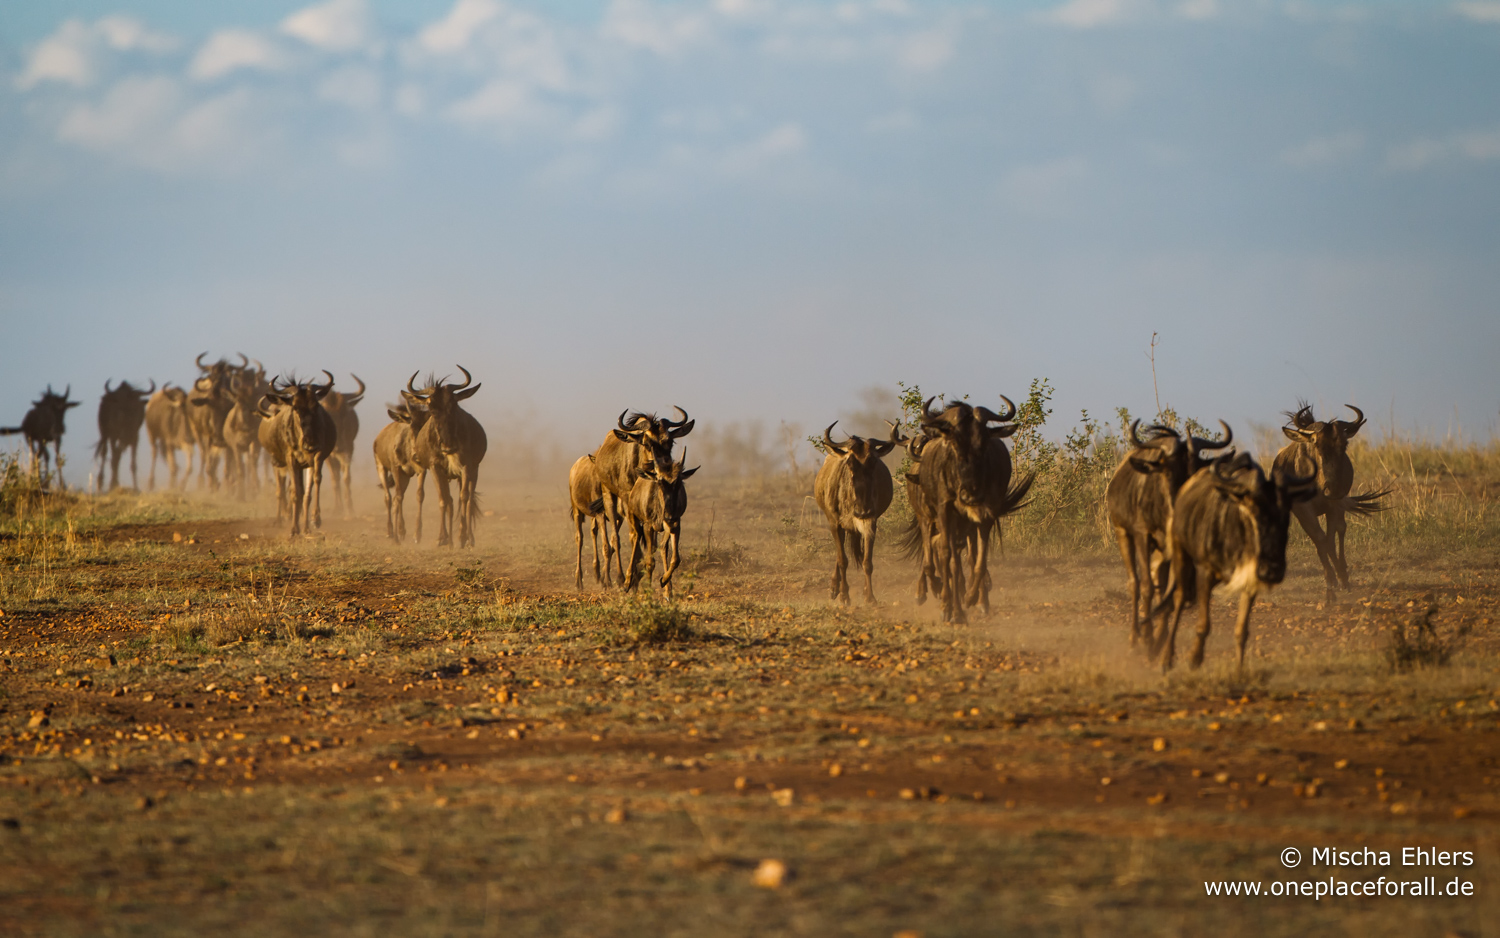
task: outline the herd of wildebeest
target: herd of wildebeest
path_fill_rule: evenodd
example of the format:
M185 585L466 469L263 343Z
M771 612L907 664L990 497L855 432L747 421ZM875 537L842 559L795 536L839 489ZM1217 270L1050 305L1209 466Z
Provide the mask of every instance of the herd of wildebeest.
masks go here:
M1351 494L1355 475L1346 447L1366 421L1354 406L1355 421L1315 420L1310 406L1301 401L1282 430L1290 442L1277 453L1269 475L1248 454L1231 451L1232 431L1223 423L1219 440L1182 433L1169 426L1131 424L1125 453L1106 490L1105 509L1130 578L1130 642L1171 668L1179 621L1188 604L1198 604L1200 623L1191 663L1200 666L1210 626L1210 595L1222 583L1240 595L1235 637L1243 667L1251 608L1258 592L1283 581L1290 519L1294 514L1315 544L1329 595L1349 582L1344 540L1347 515L1380 512L1383 493ZM884 458L903 445L911 464L902 480L912 519L898 535L898 547L921 560L915 598L938 597L945 622L964 623L967 608L990 609L989 547L1003 518L1024 506L1034 477L1015 474L1005 439L1017 430L1015 405L1001 394L1002 412L952 399L938 410L927 400L911 437L892 422L889 438L834 440L832 423L821 437L826 457L814 480L814 497L828 519L837 555L830 596L849 603L848 565L851 553L864 573L864 598L873 604L873 549L879 520L892 503L895 484ZM350 514L350 467L365 383L353 394L336 393L332 373L321 383L292 377L268 379L265 367L241 354L240 363L204 362L207 352L195 360L201 374L187 387L106 383L98 414L97 487L118 487L120 456L129 449L132 484L138 489L136 448L143 423L151 446L150 487L155 488L158 457L168 463L171 487L187 486L196 450L200 488L226 486L241 499L258 492L264 463L277 483L278 520L290 519L293 538L321 525L320 492L324 464L330 464L336 501ZM676 420L626 410L595 451L579 458L568 473L578 589L584 586L583 524L590 524L595 581L633 592L644 579L670 597L687 497L684 482L698 470L673 457L674 442L691 432L695 421L678 407ZM421 541L425 477L434 475L440 503L438 546L474 545L478 469L488 447L484 428L459 405L480 389L461 365L462 384L430 376L420 388L413 373L372 446L393 542L405 539L404 496L411 479L417 478L417 542ZM0 428L0 434L25 434L34 471L46 479L49 444L59 454L65 412L80 403L48 387L17 428ZM633 542L628 563L620 539L626 522ZM663 573L654 575L657 550L662 553Z

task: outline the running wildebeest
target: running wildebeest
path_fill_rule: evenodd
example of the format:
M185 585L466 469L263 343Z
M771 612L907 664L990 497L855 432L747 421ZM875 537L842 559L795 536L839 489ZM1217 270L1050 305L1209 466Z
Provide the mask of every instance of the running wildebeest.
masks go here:
M1186 439L1174 429L1161 425L1148 426L1144 440L1139 433L1139 419L1130 424L1128 438L1133 447L1120 462L1106 490L1106 511L1130 579L1131 599L1130 625L1132 646L1145 637L1148 647L1154 640L1152 610L1162 596L1168 571L1152 567L1153 551L1164 561L1174 499L1185 481L1206 464L1201 452L1226 448L1232 443L1232 430L1220 420L1223 439L1216 441L1189 435Z
M95 450L95 457L98 462L96 489L103 492L105 475L105 461L108 456L111 472L110 489L119 488L119 467L122 454L128 447L131 457L130 464L132 487L138 489L137 454L140 430L146 416L146 402L157 389L153 379L149 389L137 389L125 380L112 390L108 378L104 386L105 392L100 401L98 416L100 438Z
M918 481L925 518L914 513L913 523L932 546L934 567L944 603L944 621L966 622L965 606L980 605L986 615L989 611L990 576L988 570L988 547L1001 518L1021 508L1033 480L1029 473L1011 486L1012 464L1003 439L1016 431L1016 425L1008 423L1017 413L1014 403L1002 395L1008 409L1001 414L960 401L949 401L941 412L930 409L933 398L924 403L921 429L931 438L922 446ZM973 556L971 585L966 590L962 554L967 547Z
M220 484L218 468L222 458L226 465L226 477L230 473L228 457L229 449L223 434L225 421L234 404L229 385L231 375L237 370L222 358L209 366L203 363L206 351L198 356L196 363L202 373L189 392L187 413L198 448L200 489L205 484L216 492Z
M487 450L487 437L480 423L458 405L478 391L481 385L472 385L472 376L460 365L465 381L461 384L439 382L420 392L414 386L417 372L408 381L407 392L428 409L430 416L416 435L414 454L419 465L433 473L440 501L440 527L437 546L452 546L455 508L449 485L454 478L458 481L457 522L459 547L474 546L474 530L479 510L476 488L478 468ZM419 530L421 494L419 489Z
M1197 472L1180 488L1174 503L1168 548L1172 594L1155 610L1163 613L1170 604L1170 615L1157 638L1153 652L1160 654L1164 671L1174 664L1176 635L1182 612L1196 599L1201 613L1191 667L1200 667L1210 627L1211 592L1219 583L1240 594L1235 632L1239 666L1243 668L1251 610L1258 591L1279 585L1285 574L1285 549L1293 505L1315 495L1314 476L1296 477L1279 468L1269 478L1248 454L1222 457Z
M385 497L388 537L398 544L407 536L404 518L404 498L409 481L416 476L424 477L419 483L419 498L425 479L425 471L417 462L415 452L416 435L429 416L427 408L405 400L400 406L386 408L391 421L376 436L373 447L378 476ZM420 541L420 511L419 513L418 541Z
M680 561L680 525L687 506L687 497L684 482L702 467L685 470L685 451L684 459L662 469L653 461L641 467L624 506L630 522L632 545L627 591L636 589L643 578L649 582L655 579L655 557L659 542L662 552L663 572L659 582L665 599L672 599L672 576ZM644 558L644 575L641 567Z
M333 376L325 370L328 381L323 385L294 381L281 386L275 380L266 397L278 405L274 413L263 411L259 438L277 472L278 506L284 504L289 475L292 500L290 507L293 537L321 524L320 493L323 467L336 442L336 428L331 418L319 404L333 386Z
M154 491L157 458L161 458L168 463L170 470L170 487L177 488L178 470L177 454L179 450L184 451L187 464L182 483L184 488L191 473L195 439L192 426L187 413L187 392L167 382L146 403L145 418L151 454L151 468L148 485Z
M0 435L24 434L31 458L30 471L44 481L49 465L55 457L58 486L64 488L60 448L62 437L65 431L64 418L67 410L83 403L69 400L71 385L67 387L62 395L55 394L49 384L42 396L34 402L17 427L0 428ZM50 454L47 448L50 443L53 448Z
M827 518L837 551L830 596L845 604L849 603L847 539L865 578L864 598L869 604L876 601L873 591L873 559L878 520L890 505L893 495L892 475L882 460L900 443L906 442L893 423L889 440L881 441L851 435L844 444L835 443L830 435L836 421L825 430L823 437L826 456L814 479L815 500Z
M576 554L576 585L579 590L583 587L582 544L583 521L588 520L590 524L593 552L593 572L597 583L604 584L601 572L601 536L605 519L602 502L603 492L595 466L594 454L584 454L569 469L570 514L575 528ZM609 555L606 550L605 561L607 569ZM607 549L607 534L604 542Z
M363 398L366 388L364 383L358 376L350 374L358 384L359 390L351 394L333 391L321 403L333 418L337 429L338 440L334 451L330 458L331 477L338 507L345 518L353 516L352 494L350 482L355 439L359 429L359 420L354 408Z
M1328 602L1335 598L1335 579L1345 589L1349 588L1348 566L1345 552L1346 514L1367 516L1385 509L1379 502L1389 491L1351 495L1355 471L1347 451L1349 442L1366 422L1362 412L1352 405L1345 405L1357 415L1357 421L1314 421L1311 405L1299 400L1299 410L1286 413L1292 424L1283 428L1283 433L1291 442L1277 453L1272 467L1294 475L1314 475L1318 489L1312 498L1298 503L1292 511L1314 544L1324 573ZM1327 517L1326 532L1317 519L1321 516Z
M643 467L653 462L661 472L671 466L673 441L690 433L695 423L681 407L673 407L682 418L675 421L645 413L622 411L615 429L611 430L595 453L595 463L602 491L602 503L606 518L605 528L606 548L605 583L612 580L610 557L615 556L619 565L619 584L624 587L627 582L619 530L627 515L625 504Z

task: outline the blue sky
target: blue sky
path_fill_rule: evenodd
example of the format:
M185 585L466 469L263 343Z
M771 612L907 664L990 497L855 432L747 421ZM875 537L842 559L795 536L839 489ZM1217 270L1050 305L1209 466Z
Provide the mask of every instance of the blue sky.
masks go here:
M105 377L188 380L196 353L248 352L274 367L359 372L383 400L413 371L467 366L486 387L472 402L487 425L547 423L563 440L593 441L622 408L684 405L708 421L759 418L819 426L857 407L860 388L902 381L985 399L1051 378L1060 433L1078 410L1154 409L1147 347L1155 331L1162 400L1203 419L1271 422L1300 395L1329 408L1349 401L1407 429L1491 436L1500 405L1500 2L1334 4L1220 0L1072 0L1062 3L917 3L904 0L532 3L341 0L322 2L10 2L0 25L0 422L14 423L48 381L88 401L69 420L74 458L95 440L92 410Z

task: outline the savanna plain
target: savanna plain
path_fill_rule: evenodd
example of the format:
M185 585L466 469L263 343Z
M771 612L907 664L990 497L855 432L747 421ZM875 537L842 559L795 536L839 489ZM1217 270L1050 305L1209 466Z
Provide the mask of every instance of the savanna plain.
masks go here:
M1386 513L1350 525L1351 586L1329 601L1312 544L1294 528L1286 583L1256 604L1246 668L1233 665L1233 597L1216 597L1206 666L1164 673L1130 645L1125 571L1098 507L1117 453L1093 441L1058 453L992 559L993 612L956 626L914 601L917 565L891 547L902 503L882 522L873 605L830 602L833 542L811 496L811 472L726 475L709 465L691 481L674 602L595 585L576 588L565 470L512 478L485 469L476 550L434 548L436 499L426 503L427 542L392 544L368 465L356 479L354 512L339 512L324 486L324 523L314 536L289 540L268 492L246 503L198 492L40 493L12 466L0 512L0 934L13 935L319 934L324 935L1491 935L1500 931L1500 736L1500 447L1385 437L1352 447L1361 489L1392 488ZM1473 852L1473 866L1418 872L1474 882L1471 897L1207 897L1205 881L1416 878L1398 855L1416 847ZM1282 867L1283 847L1392 850L1394 868Z

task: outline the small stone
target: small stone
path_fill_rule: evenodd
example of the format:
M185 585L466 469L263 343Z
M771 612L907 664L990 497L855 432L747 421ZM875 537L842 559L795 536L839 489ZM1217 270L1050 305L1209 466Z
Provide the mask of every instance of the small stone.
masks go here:
M830 777L837 778L843 774L843 768L841 764L837 763L834 763L828 767L828 773Z
M769 889L776 889L781 887L788 877L788 867L783 861L774 859L763 859L753 873L752 881L757 887Z
M1217 784L1222 785L1227 784L1230 779L1229 773L1222 771L1214 774L1214 780Z
M1154 806L1158 806L1164 803L1168 800L1168 794L1164 792L1159 792L1153 795L1147 797L1147 804Z
M620 824L626 822L628 815L624 808L616 807L608 811L605 815L605 822L613 824Z
M153 807L155 803L151 797L143 796L136 800L135 805L138 810L147 810Z
M1159 737L1154 740L1152 745L1153 751L1159 752L1164 751L1169 748L1170 744L1166 738Z
M914 789L908 788L902 788L899 793L899 797L903 800L915 800L917 797L917 793Z
M747 788L748 782L745 776L738 776L734 781L734 788L738 791L743 791Z
M44 711L33 711L27 724L28 728L33 729L49 725L50 721L48 714Z
M789 788L783 788L772 792L772 798L778 806L785 807L792 805L795 799L795 793L793 789Z

